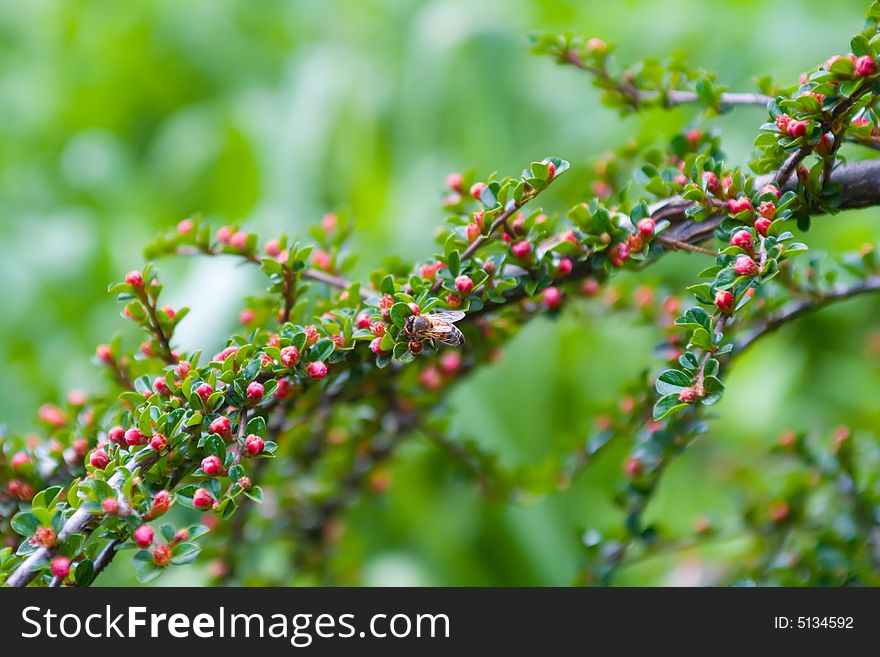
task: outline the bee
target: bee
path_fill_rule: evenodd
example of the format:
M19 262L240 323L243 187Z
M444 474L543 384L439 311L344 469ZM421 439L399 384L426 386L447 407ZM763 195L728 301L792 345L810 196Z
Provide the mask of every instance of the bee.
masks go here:
M462 346L465 341L463 334L454 324L465 317L465 312L452 310L421 315L414 315L407 318L404 327L403 331L406 336L416 341L435 340L441 343L452 346Z

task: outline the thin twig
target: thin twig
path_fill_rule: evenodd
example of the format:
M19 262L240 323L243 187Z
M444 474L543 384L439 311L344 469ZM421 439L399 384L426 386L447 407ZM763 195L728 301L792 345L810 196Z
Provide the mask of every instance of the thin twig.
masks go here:
M700 98L695 92L686 90L671 90L661 91L640 89L632 84L614 79L605 69L588 65L570 49L563 54L563 60L613 85L617 91L628 98L634 107L638 107L641 103L663 98L665 106L670 107L699 102ZM766 107L773 99L766 95L758 93L725 93L720 94L719 101L720 106L735 106L740 105Z

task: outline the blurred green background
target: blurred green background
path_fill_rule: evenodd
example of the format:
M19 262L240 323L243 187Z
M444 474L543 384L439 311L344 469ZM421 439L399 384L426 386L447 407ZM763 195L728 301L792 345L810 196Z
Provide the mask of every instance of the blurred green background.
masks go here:
M552 154L572 161L573 169L545 200L556 211L587 197L592 161L633 135L670 135L695 119L691 108L622 119L601 106L586 76L530 55L526 37L531 31L571 31L615 41L622 61L684 49L691 64L715 71L733 90L752 90L754 77L768 73L788 84L807 68L846 48L862 24L866 2L695 2L681 0L607 2L518 0L168 1L0 0L0 421L16 432L34 428L38 404L102 385L98 369L90 361L95 345L123 330L131 345L138 339L105 292L108 283L142 264L142 247L158 232L196 210L219 222L240 222L263 234L281 230L301 234L327 210L342 209L354 215L361 274L389 253L417 259L434 253L430 230L445 217L439 206L446 172L467 167L513 175L529 162ZM578 569L582 530L613 527L621 519L610 503L626 445L607 455L567 492L515 508L483 503L472 485L434 448L413 441L393 462L391 492L357 505L344 550L364 563L364 584L571 584ZM711 432L673 466L648 514L668 528L687 532L702 513L728 520L745 493L735 472L751 467L758 485L773 489L772 475L761 481L764 452L783 428L829 428L845 422L860 431L878 428L880 376L876 355L870 362L865 341L878 327L876 302L862 299L808 318L763 343L737 364ZM537 320L518 336L497 364L480 371L453 394L454 426L501 454L504 464L530 463L581 443L596 417L647 364L656 336L649 329L575 305L557 321ZM161 262L169 303L193 307L179 334L182 347L214 350L234 326L244 296L261 284L260 275L220 261ZM623 571L620 583L709 583L733 560L749 558L748 543L733 541L719 547L723 560L704 552L653 560ZM856 248L876 234L878 209L819 220L808 242L834 252ZM745 162L763 111L746 107L716 122L731 160ZM676 254L647 273L647 280L674 288L703 266L696 258ZM159 584L203 582L206 566L198 564L169 573ZM117 562L102 583L132 583L131 569Z

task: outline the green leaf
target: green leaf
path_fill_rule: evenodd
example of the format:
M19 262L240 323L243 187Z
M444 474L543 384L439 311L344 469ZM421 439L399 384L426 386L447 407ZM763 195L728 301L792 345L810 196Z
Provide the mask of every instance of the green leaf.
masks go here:
M26 537L32 536L37 529L41 526L41 522L33 513L27 512L19 512L11 519L11 526L14 531L19 534Z
M145 550L139 550L132 558L132 565L134 569L136 577L140 583L147 583L157 578L162 573L162 569L154 564L150 553Z
M853 54L857 57L859 57L872 54L868 39L862 34L857 34L851 41L851 47Z
M48 508L53 505L54 501L62 490L62 487L58 486L52 486L36 494L31 503L32 508Z
M258 503L262 503L264 498L262 489L258 486L254 486L249 489L244 491L245 496L254 501Z
M844 56L843 58L838 59L832 63L829 70L839 76L847 78L852 77L855 71L854 62Z
M90 584L94 575L94 565L92 561L88 559L84 559L74 564L73 568L74 572L74 580L77 586L84 587Z
M655 404L653 410L653 420L660 420L670 415L678 410L686 407L688 405L680 403L677 394L670 394L660 398Z
M700 328L694 330L690 339L690 344L703 349L711 349L713 346L711 335L706 329Z
M461 264L459 251L455 248L446 256L446 263L450 273L453 277L457 277L459 275Z
M310 355L309 360L320 360L322 361L328 359L335 349L335 343L328 338L323 338L314 345L312 349L312 355Z
M174 546L171 551L171 563L175 565L185 565L195 560L202 549L198 544L190 542L183 542Z
M656 391L662 395L669 395L680 392L682 388L690 387L692 383L691 375L684 371L673 369L668 369L660 374L655 384Z
M266 419L260 416L256 416L249 420L246 427L246 434L255 434L261 437L265 437L266 433Z
M399 302L394 304L390 310L390 317L395 326L400 329L403 329L407 318L413 314L412 310L408 304L401 302Z
M145 398L143 394L132 391L125 391L119 394L119 400L126 402L130 402L136 406L140 406L145 400Z

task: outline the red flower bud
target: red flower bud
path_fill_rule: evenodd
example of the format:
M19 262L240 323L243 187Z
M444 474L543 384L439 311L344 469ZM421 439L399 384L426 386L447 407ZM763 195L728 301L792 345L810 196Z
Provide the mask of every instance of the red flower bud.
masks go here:
M67 557L59 556L53 559L50 566L53 576L62 579L67 578L70 572L70 561Z
M166 545L158 545L153 551L153 561L156 566L161 567L167 566L171 560L171 549Z
M119 511L119 506L118 502L116 498L105 498L102 502L102 508L105 513L110 514L115 514Z
M146 444L148 441L147 437L136 427L132 427L125 432L125 443L129 446L138 446Z
M362 329L369 329L371 324L371 319L369 313L363 312L357 316L356 323L357 328Z
M215 476L221 474L224 470L223 465L218 456L214 455L210 455L201 460L201 468L208 476Z
M188 219L185 219L180 221L177 225L177 229L178 233L182 235L187 234L192 231L194 225L192 220Z
M251 434L247 436L245 442L248 453L252 455L258 455L264 450L265 444L264 440L259 435Z
M551 161L544 161L548 169L548 181L552 181L556 174L556 165Z
M206 510L212 508L215 502L215 500L209 491L203 488L199 488L194 492L193 499L193 504L196 508Z
M306 346L312 346L319 340L320 336L317 329L316 325L309 325L305 327L306 341Z
M239 321L242 325L246 326L251 323L255 320L256 316L255 312L249 308L244 308L240 313L239 317Z
M624 463L624 471L628 479L635 479L642 471L643 464L639 458L631 455Z
M770 219L764 217L760 217L755 220L755 228L758 233L759 234L765 237L767 236L769 228L772 223Z
M769 193L776 196L777 200L781 198L782 193L777 186L771 184L767 184L762 187L761 191L761 195Z
M521 260L525 260L529 258L531 254L531 245L526 241L518 241L510 247L512 255Z
M380 321L374 321L370 326L371 333L377 337L381 337L385 335L386 329L385 324Z
M203 402L207 402L208 398L213 394L213 390L211 386L206 383L201 383L196 389L196 394L201 398Z
M729 212L733 215L735 215L745 211L751 211L752 207L751 199L747 196L742 196L735 199L731 199L727 201Z
M470 293L473 289L474 285L473 280L469 276L465 275L461 275L456 277L454 281L455 286L459 293L466 295Z
M566 230L559 235L559 240L563 242L569 242L576 245L580 245L579 239L573 230Z
M573 267L572 261L568 258L562 258L559 262L557 266L556 273L557 276L566 276L572 271Z
M381 346L382 338L380 337L375 337L370 343L370 348L373 354L379 355L385 353Z
M734 299L733 294L727 290L719 290L715 296L715 304L722 312L728 313L732 310Z
M477 182L472 185L470 189L470 193L475 199L479 200L482 193L487 187L486 183L482 182Z
M804 135L809 124L809 122L805 120L791 120L788 124L786 130L788 135L793 138L798 138Z
M166 396L170 394L170 390L165 379L157 376L153 383L153 389L158 393Z
M135 542L139 547L144 548L148 547L153 543L154 537L154 532L153 528L145 524L138 527L134 532L133 537Z
M587 51L591 54L605 54L607 50L607 44L601 39L593 37L587 41Z
M30 457L24 452L17 452L12 456L11 460L11 464L13 468L17 469L29 463L30 463Z
M555 287L549 287L543 291L543 302L550 310L557 308L562 303L563 295L559 289Z
M89 445L88 441L84 438L80 437L73 440L71 446L77 455L83 457L87 454Z
M217 236L217 240L221 243L225 244L229 244L230 241L233 234L232 228L228 226L222 226L218 231Z
M707 190L714 194L718 194L721 190L718 179L717 175L713 172L709 171L704 171L702 175L702 179L704 183Z
M647 239L653 236L655 230L656 224L653 218L647 217L639 221L637 226L640 234L643 238Z
M745 276L753 276L759 273L759 269L757 263L750 257L746 255L740 255L735 259L734 266L734 270L738 275Z
M472 243L477 240L481 233L480 227L475 223L469 223L466 227L466 235L468 243Z
M753 247L753 240L751 234L746 230L739 230L731 236L730 245L736 246L746 251L752 251Z
M461 357L459 353L454 351L448 351L443 354L440 359L440 367L443 372L449 375L454 374L461 368Z
M135 288L142 288L144 284L143 277L141 271L133 270L128 273L125 278L125 282Z
M449 189L453 191L460 192L462 191L463 177L460 173L455 172L447 175L446 178L446 184Z
M187 361L180 361L176 367L176 374L180 379L184 379L189 373L191 369L191 364Z
M153 434L150 440L150 447L155 451L160 452L165 450L168 446L168 441L165 435L157 433Z
M106 452L102 450L97 450L92 452L89 458L90 465L95 468L103 470L110 463L110 459Z
M326 364L321 361L314 361L307 366L307 372L310 377L314 379L321 379L327 376L328 370Z
M258 403L262 400L264 393L264 386L255 380L248 385L246 390L248 402L252 404Z
M125 430L120 426L115 426L107 431L108 438L111 443L119 445L125 444Z
M428 365L419 375L419 380L423 386L430 390L438 390L442 385L442 380L438 369L432 365Z
M600 288L600 284L596 279L592 278L584 279L580 286L581 294L587 297L591 297L596 295Z
M338 225L338 218L336 214L332 213L326 213L322 218L322 226L326 232L330 232L334 231Z
M210 423L209 427L209 431L224 437L229 437L231 434L231 424L229 418L226 416L219 416Z
M48 548L53 546L56 541L56 533L49 527L41 526L36 529L33 537L31 541L33 544Z
M237 231L229 240L229 245L237 249L242 250L246 249L246 245L248 238L248 233L244 231Z
M688 142L691 149L696 149L699 141L703 136L704 133L699 130L693 129L686 132L686 138Z
M264 249L267 255L271 257L275 257L279 255L281 251L280 241L277 239L271 239L266 242Z
M99 360L107 364L112 364L114 360L110 346L105 344L101 344L96 349L96 354Z
M691 387L687 387L682 390L679 395L679 401L687 404L691 404L695 402L698 398L695 388Z
M873 75L876 71L877 68L876 61L872 55L864 55L857 58L855 62L855 71L857 75L863 77Z
M299 351L295 346L291 345L283 348L280 353L282 363L289 368L293 368L297 364L299 357Z
M630 249L625 243L617 243L609 251L609 257L611 261L615 266L620 267L630 257Z
M151 517L157 517L167 512L171 505L171 494L166 490L160 490L154 496L152 504Z
M278 379L276 390L275 388L274 395L276 399L283 400L289 397L291 390L291 386L290 382L286 379Z
M770 201L766 201L761 203L759 207L758 212L761 216L768 219L772 219L774 217L776 210L775 204Z

